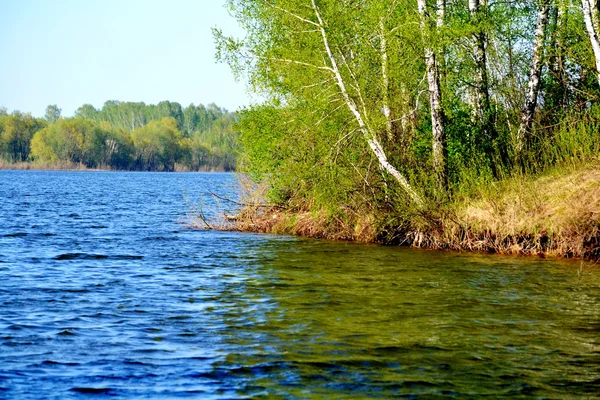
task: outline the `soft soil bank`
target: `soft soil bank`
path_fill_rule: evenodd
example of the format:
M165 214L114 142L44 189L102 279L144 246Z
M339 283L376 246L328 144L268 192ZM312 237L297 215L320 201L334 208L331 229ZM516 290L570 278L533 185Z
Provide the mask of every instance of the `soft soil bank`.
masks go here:
M397 216L356 215L348 218L336 218L317 212L293 212L271 207L245 207L226 228L242 231L296 235L337 240L402 244L423 248L541 256L598 259L600 255L600 162L592 162L582 166L564 167L537 177L518 176L495 183L445 206L433 206L414 215L407 220Z

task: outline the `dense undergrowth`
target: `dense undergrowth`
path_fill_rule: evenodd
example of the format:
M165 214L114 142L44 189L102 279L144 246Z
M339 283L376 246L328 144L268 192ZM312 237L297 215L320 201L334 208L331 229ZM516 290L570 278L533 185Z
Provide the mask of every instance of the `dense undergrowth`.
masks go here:
M247 182L242 186L244 206L234 220L220 227L253 232L297 235L318 238L387 244L400 244L423 248L556 257L600 258L600 132L597 128L596 117L593 110L578 122L574 120L564 121L538 149L544 155L535 154L524 167L495 179L491 171L487 173L467 168L455 169L456 184L448 197L434 198L422 207L411 205L400 192L381 191L382 202L365 202L361 205L339 202L319 203L306 197L281 199L276 190L265 181L261 186Z
M247 203L232 223L220 226L224 228L253 232L297 235L315 238L406 245L423 248L556 257L600 258L600 160L552 169L538 176L522 175L491 183L479 192L462 196L443 205L432 205L428 208L408 213L404 210L394 213L377 214L373 212L363 214L351 209L341 209L340 213L335 214L324 208L316 210L289 209Z
M373 0L346 2L331 0L228 0L229 8L248 34L242 39L228 37L216 29L217 57L264 97L264 102L240 111L238 126L243 147L239 166L258 187L265 187L263 200L250 199L235 220L236 229L368 242L403 244L421 247L569 257L598 257L598 156L600 152L600 51L596 51L600 16L599 8L570 0L477 1Z

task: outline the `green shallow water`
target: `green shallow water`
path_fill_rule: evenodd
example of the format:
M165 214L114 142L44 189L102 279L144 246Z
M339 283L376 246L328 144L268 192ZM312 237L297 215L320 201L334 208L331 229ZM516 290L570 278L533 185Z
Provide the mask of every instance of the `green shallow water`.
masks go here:
M226 322L236 330L227 340L239 350L230 355L222 365L229 378L265 388L264 393L305 398L427 397L434 396L478 397L595 398L600 394L600 283L598 271L588 269L579 277L577 263L480 255L471 255L315 241L296 241L291 243L268 243L252 252L269 255L261 259L257 279L246 283L244 294L237 299L240 311L255 303L266 311L258 315L233 313Z

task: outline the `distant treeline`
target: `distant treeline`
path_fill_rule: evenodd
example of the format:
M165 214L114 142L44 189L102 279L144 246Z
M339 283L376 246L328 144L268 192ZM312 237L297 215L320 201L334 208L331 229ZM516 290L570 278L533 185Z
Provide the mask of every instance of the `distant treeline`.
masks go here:
M74 118L61 118L61 110L55 105L48 105L45 118L35 118L30 114L16 111L8 115L6 109L0 108L0 158L10 162L38 161L45 163L66 163L82 164L89 168L108 168L122 170L160 171L187 170L235 170L238 147L238 135L233 126L237 115L213 104L183 107L179 103L166 101L153 105L131 102L107 101L100 110L87 103L77 110Z

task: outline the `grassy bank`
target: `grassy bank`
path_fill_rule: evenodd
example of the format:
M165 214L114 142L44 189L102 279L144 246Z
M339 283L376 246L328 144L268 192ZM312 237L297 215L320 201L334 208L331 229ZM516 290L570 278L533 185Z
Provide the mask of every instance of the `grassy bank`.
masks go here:
M36 161L32 162L10 162L0 159L0 170L39 170L62 171L74 171L97 170L110 170L110 168L95 168L91 169L80 163L75 163L67 161L51 162Z
M589 162L552 169L539 176L517 176L484 185L442 207L431 205L409 216L391 213L386 215L349 213L343 217L333 217L325 212L310 212L296 209L291 211L276 207L247 205L226 228L242 231L297 235L316 238L408 245L422 248L555 257L600 258L600 160Z

